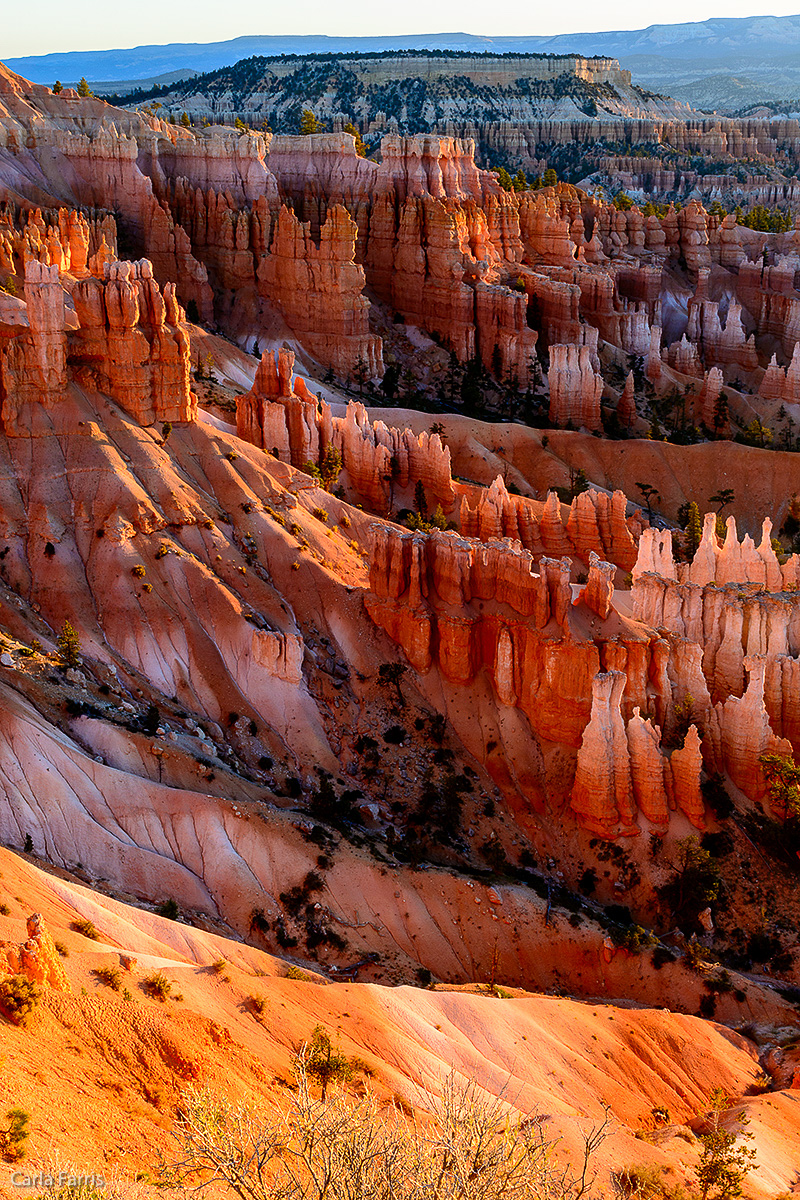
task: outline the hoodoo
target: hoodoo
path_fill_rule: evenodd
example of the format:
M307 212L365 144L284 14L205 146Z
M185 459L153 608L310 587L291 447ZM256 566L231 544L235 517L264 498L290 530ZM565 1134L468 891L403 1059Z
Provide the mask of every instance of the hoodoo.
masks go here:
M310 1194L321 1154L338 1189L397 1195L500 1196L509 1162L524 1196L712 1196L716 1183L756 1200L790 1194L800 1159L797 888L800 842L800 232L795 226L800 129L792 117L708 117L638 86L616 59L496 49L452 50L262 56L106 99L0 72L0 1017L7 1105L0 1115L0 1193L24 1145L33 1173L73 1155L108 1170L110 1198L156 1178L175 1196L213 1181L221 1194ZM725 1152L727 1176L708 1176L709 1156Z

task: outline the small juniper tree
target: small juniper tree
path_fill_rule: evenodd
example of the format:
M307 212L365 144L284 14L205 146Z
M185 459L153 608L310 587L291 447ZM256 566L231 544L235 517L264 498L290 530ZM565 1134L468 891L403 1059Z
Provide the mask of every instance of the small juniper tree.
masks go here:
M378 673L378 680L381 686L390 687L394 687L397 697L398 704L401 708L405 706L405 700L400 687L400 682L407 670L406 666L399 662L390 662L381 664Z
M653 513L653 501L661 499L660 493L654 486L647 482L639 482L637 481L635 485L642 495L643 501L647 509L648 515L648 519L652 521Z
M353 1069L349 1059L341 1051L334 1047L330 1036L323 1026L317 1025L313 1030L310 1042L305 1050L304 1061L306 1074L321 1085L321 1102L325 1101L329 1084L334 1081L345 1083L352 1078Z

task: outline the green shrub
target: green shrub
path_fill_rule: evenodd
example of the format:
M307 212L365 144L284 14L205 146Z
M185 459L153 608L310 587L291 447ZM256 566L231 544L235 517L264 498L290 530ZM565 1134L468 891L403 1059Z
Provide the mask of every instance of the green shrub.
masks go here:
M25 1157L26 1151L25 1143L29 1136L28 1126L31 1116L24 1110L18 1107L10 1110L5 1114L9 1126L0 1132L0 1150L7 1161L18 1161Z
M95 941L100 941L100 934L92 921L86 918L78 918L71 923L71 929L81 934L88 939Z
M0 1008L12 1023L22 1027L27 1025L33 1012L41 998L41 991L36 984L23 975L14 975L3 980L0 984Z
M104 984L117 992L121 990L122 980L119 968L112 965L96 968L93 973Z
M79 665L81 660L81 646L79 637L76 631L69 621L65 621L60 632L57 637L56 642L61 657L68 666L75 667Z
M157 971L146 977L142 982L142 986L147 995L164 1003L168 997L172 989L172 985L163 972Z

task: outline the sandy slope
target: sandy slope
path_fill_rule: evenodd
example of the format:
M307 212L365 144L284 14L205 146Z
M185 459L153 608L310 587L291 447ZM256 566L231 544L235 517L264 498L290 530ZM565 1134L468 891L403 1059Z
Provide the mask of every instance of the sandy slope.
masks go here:
M21 857L0 850L0 890L11 912L0 918L0 935L9 942L24 937L24 919L33 909L42 912L55 939L68 947L65 965L73 994L49 991L28 1029L0 1025L0 1111L19 1103L31 1113L30 1165L69 1160L86 1169L132 1173L152 1168L159 1151L169 1152L169 1128L181 1092L192 1083L280 1106L291 1071L291 1053L318 1022L339 1033L343 1048L368 1062L377 1092L424 1108L450 1069L529 1112L538 1111L566 1157L575 1156L581 1132L599 1119L604 1103L612 1108L612 1127L601 1153L602 1168L649 1161L685 1172L696 1158L696 1147L678 1127L692 1118L712 1085L741 1097L760 1075L754 1043L717 1024L656 1009L619 1008L520 992L505 1000L459 991L312 982L285 978L285 963L254 949L91 893L69 878L46 874ZM800 1098L792 1091L749 1097L760 1166L751 1181L751 1195L766 1198L790 1186L800 1154ZM91 970L118 962L120 950L138 960L123 976L130 1000L100 984ZM162 1003L146 998L139 984L154 969L162 969L179 995ZM635 1138L636 1131L653 1129L652 1108L667 1105L674 1125L659 1132L656 1144ZM94 943L69 928L76 915L90 912L102 938ZM267 1001L262 1020L257 1020L246 1001L254 993ZM217 973L210 965L221 958L225 964Z

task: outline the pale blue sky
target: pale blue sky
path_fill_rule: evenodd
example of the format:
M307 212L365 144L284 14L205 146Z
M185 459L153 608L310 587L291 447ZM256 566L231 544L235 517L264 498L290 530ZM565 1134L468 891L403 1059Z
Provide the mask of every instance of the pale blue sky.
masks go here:
M299 4L282 3L266 5L258 0L241 0L225 5L216 0L82 0L75 4L67 4L62 0L37 0L28 19L23 19L18 5L16 18L4 20L0 42L0 59L72 50L106 49L175 42L212 42L248 34L279 34L380 35L455 31L491 35L545 35L566 32L636 29L652 24L704 20L713 16L792 15L800 11L800 0L760 4L745 0L674 0L667 6L653 7L636 0L615 0L611 3L599 3L595 0L573 0L568 4L490 4L483 0L397 0L390 4L366 0L304 0Z

